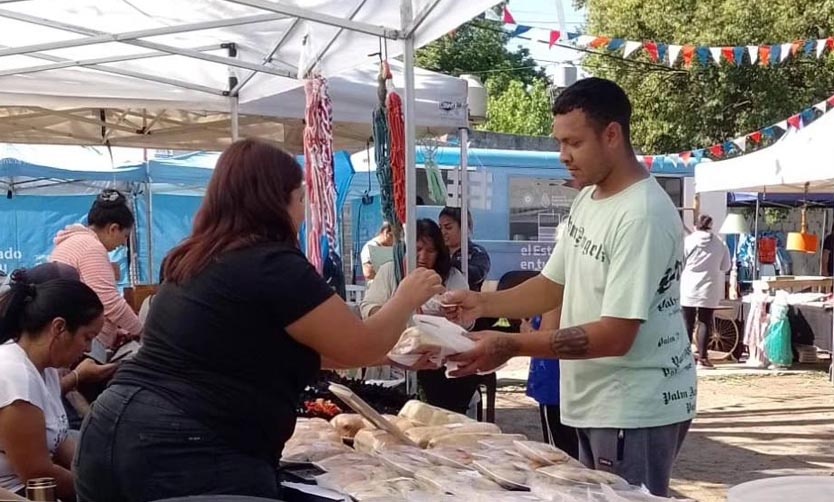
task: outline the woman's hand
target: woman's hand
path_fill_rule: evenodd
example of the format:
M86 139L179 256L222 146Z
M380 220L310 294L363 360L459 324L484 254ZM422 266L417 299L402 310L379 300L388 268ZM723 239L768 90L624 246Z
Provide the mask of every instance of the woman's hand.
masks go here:
M431 270L423 268L418 268L405 277L399 285L394 296L403 300L411 307L411 310L416 310L434 296L443 293L445 289L442 284L442 280L438 274Z
M91 359L86 358L73 370L77 373L79 383L96 383L106 381L112 378L118 367L118 363L103 364L99 364Z

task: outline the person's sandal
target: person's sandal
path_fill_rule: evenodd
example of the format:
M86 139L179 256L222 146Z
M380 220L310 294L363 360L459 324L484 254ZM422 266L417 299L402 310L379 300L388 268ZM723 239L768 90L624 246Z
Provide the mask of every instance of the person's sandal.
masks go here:
M702 368L709 369L714 369L715 367L708 358L700 358L698 361L698 366Z

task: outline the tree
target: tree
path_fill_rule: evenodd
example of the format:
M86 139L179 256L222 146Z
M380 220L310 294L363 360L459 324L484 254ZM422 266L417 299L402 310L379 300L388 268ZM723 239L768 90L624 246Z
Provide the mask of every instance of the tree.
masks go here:
M456 76L467 73L477 74L485 83L492 83L491 89L499 93L504 92L512 81L518 81L530 86L538 79L546 78L544 72L530 56L529 50L520 46L513 50L508 49L507 45L511 42L511 34L503 29L500 22L476 19L463 25L452 33L440 38L418 51L416 55L417 66L429 70Z
M636 147L647 153L672 153L698 147L704 147L769 126L794 114L834 93L834 56L829 55L824 61L811 57L767 67L745 64L737 66L724 62L686 70L664 68L621 59L596 55L586 58L585 65L594 75L615 80L627 91L634 105L632 135ZM649 40L674 44L703 44L713 46L776 44L801 39L825 38L834 34L834 0L669 0L586 0L575 3L588 7L588 32L596 35L637 40ZM649 64L647 54L631 58Z
M495 132L535 136L548 136L551 132L552 119L548 83L542 79L538 79L529 87L519 80L511 81L504 92L493 92L491 83L487 84L489 96L488 101L488 115L487 120L480 129Z

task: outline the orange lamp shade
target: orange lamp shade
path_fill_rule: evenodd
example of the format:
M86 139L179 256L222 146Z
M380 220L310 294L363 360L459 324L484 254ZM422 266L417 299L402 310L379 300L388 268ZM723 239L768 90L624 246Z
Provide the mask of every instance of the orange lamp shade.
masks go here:
M790 232L787 236L786 250L790 251L794 251L808 253L812 254L817 252L819 241L818 237L816 235L812 234L797 232Z

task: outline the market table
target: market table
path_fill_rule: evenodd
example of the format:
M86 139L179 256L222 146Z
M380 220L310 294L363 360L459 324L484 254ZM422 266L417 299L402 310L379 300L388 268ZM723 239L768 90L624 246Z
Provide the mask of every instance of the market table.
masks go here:
M809 303L805 304L789 305L788 318L791 327L793 344L812 345L828 352L832 352L832 335L834 319L834 311L820 303ZM747 319L750 309L750 302L742 302L743 322Z

